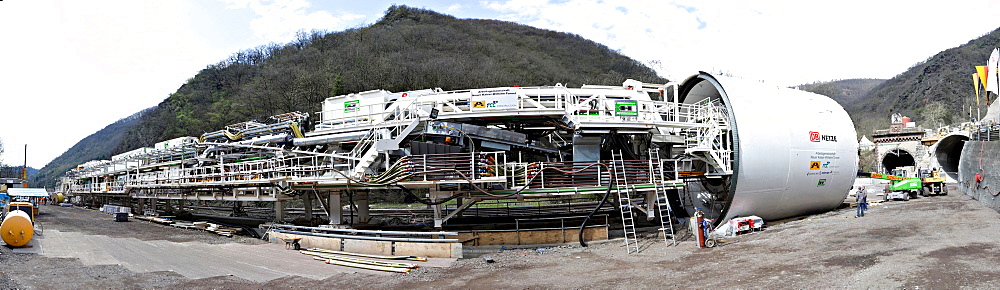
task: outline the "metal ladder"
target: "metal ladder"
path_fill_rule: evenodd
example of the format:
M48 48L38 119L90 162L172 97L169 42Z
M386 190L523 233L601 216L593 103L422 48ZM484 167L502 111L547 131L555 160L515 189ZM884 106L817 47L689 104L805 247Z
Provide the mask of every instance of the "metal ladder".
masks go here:
M659 149L652 149L650 152L650 161L657 165L654 169L660 169L653 173L653 183L656 196L656 203L660 218L661 226L658 230L662 233L664 241L667 246L672 245L676 245L676 236L673 225L672 208L670 207L666 187L662 184L665 180L663 170L663 163L659 156ZM668 235L670 240L668 242Z
M615 180L615 186L618 194L619 208L622 218L625 244L628 254L636 253L639 251L638 242L628 189L628 182L625 173L625 164L620 150L612 151L612 164Z

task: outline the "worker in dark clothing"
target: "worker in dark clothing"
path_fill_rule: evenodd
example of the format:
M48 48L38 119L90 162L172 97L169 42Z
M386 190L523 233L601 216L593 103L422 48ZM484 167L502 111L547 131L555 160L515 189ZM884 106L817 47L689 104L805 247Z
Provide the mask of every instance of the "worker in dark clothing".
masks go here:
M865 215L864 212L867 208L867 195L864 186L859 186L859 187L856 193L857 209L856 217L862 217Z

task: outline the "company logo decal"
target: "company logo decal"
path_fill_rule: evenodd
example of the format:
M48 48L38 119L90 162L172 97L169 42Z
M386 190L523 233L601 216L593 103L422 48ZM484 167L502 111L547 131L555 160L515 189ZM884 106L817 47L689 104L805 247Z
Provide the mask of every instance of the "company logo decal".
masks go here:
M835 135L821 135L819 132L811 131L809 133L809 138L811 142L819 142L823 141L832 142L837 142L837 139Z
M821 161L810 161L810 166L809 170L817 170L821 169Z
M355 112L357 111L359 106L360 100L353 100L349 101L344 102L344 112L346 113L351 112Z

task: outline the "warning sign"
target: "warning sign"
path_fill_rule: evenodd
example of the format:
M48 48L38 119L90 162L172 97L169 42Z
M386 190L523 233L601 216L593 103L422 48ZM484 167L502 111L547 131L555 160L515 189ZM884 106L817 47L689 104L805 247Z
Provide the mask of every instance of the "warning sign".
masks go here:
M809 170L820 170L821 168L821 162L819 161L810 161L810 165Z

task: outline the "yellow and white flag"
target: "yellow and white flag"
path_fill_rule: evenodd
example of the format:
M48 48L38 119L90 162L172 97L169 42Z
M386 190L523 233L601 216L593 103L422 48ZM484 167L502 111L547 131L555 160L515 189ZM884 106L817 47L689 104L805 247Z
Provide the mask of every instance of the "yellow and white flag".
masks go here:
M985 66L977 66L975 67L980 81L977 85L977 95L979 94L978 91L980 85L985 86L988 82L988 78L989 74L987 72L988 67L984 65Z
M1000 63L1000 48L995 48L988 60L987 65L986 73L987 77L985 83L984 81L986 91L995 93L1000 95L1000 83L998 83L997 77L1000 72L998 66Z
M979 73L973 73L972 75L974 86L975 93L977 106L979 105L979 94L980 96L979 89L980 85L979 87L980 82ZM977 71L979 69L978 65L977 67Z

